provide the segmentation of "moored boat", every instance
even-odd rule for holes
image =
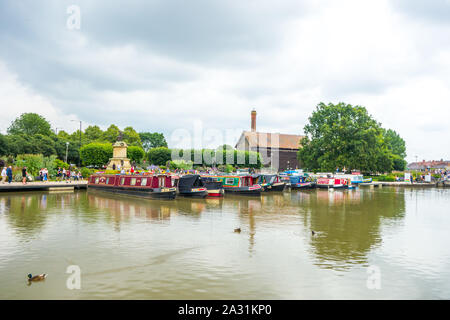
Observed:
[[[260,185],[261,186],[263,191],[281,191],[285,190],[286,182],[282,181],[280,177],[280,176],[273,174],[262,174],[254,176],[253,177],[253,182]]]
[[[259,184],[254,184],[253,181],[252,176],[248,175],[225,175],[223,176],[216,176],[217,180],[222,183],[224,188],[225,192],[230,193],[244,195],[255,195],[257,196],[261,194],[262,188]]]
[[[223,182],[217,181],[217,177],[213,176],[202,176],[201,178],[206,188],[208,193],[208,197],[222,197],[224,194],[224,189],[222,183]]]
[[[171,177],[163,174],[155,175],[115,175],[99,173],[95,173],[89,177],[88,184],[88,188],[96,189],[123,194],[141,196],[153,199],[175,199],[176,195],[176,188],[173,186]]]
[[[332,188],[334,189],[347,188],[348,184],[348,180],[344,178],[318,178],[317,181],[316,186],[319,188]]]
[[[208,195],[207,189],[201,178],[199,174],[189,174],[180,177],[177,184],[178,190],[179,195],[189,197],[196,197],[203,198]]]

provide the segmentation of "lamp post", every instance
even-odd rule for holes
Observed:
[[[66,151],[65,162],[67,163],[68,154],[68,150],[69,142],[66,142]]]
[[[79,153],[78,166],[80,169],[81,165],[81,156],[80,152],[81,146],[81,141],[82,125],[82,121],[80,120],[70,120],[73,121],[79,121],[80,123],[80,129],[79,133],[80,131],[79,138]]]

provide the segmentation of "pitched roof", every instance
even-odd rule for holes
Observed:
[[[434,168],[438,169],[441,168],[445,168],[449,166],[450,166],[450,161],[437,161],[433,160],[431,161],[414,162],[409,164],[408,163],[408,168],[413,169],[419,169]]]
[[[247,140],[250,147],[270,148],[274,148],[293,149],[298,150],[300,147],[300,140],[305,137],[301,135],[286,134],[274,133],[268,133],[247,131],[243,131],[240,140],[243,138]]]

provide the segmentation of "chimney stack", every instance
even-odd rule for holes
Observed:
[[[251,112],[251,131],[254,132],[256,131],[256,112],[254,108]]]

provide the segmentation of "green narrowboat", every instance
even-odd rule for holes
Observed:
[[[254,184],[253,181],[252,176],[248,175],[228,175],[224,176],[216,176],[218,182],[222,182],[225,192],[230,193],[242,195],[255,195],[257,196],[261,194],[262,188],[259,184]]]

